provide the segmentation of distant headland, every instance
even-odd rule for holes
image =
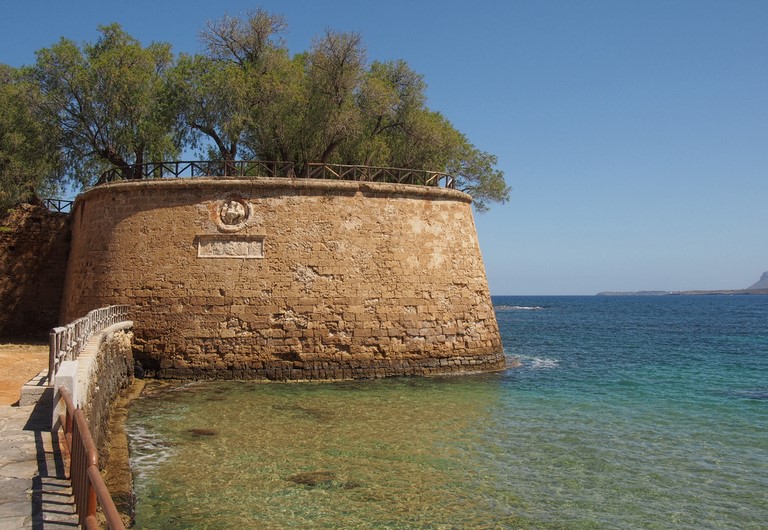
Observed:
[[[761,275],[760,280],[745,289],[731,290],[698,290],[676,291],[652,290],[644,291],[628,292],[608,291],[597,293],[597,296],[654,296],[677,295],[768,295],[768,270]]]

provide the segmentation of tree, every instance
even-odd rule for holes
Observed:
[[[192,56],[182,55],[169,75],[168,98],[176,108],[177,117],[179,121],[179,131],[183,136],[185,144],[194,147],[201,147],[205,139],[212,142],[216,148],[210,154],[211,158],[231,161],[237,158],[239,145],[247,119],[247,85],[245,73],[236,65],[215,60],[199,55]]]
[[[424,108],[413,111],[410,116],[394,134],[387,135],[388,147],[390,151],[390,160],[398,167],[428,170],[438,170],[450,174],[455,180],[454,187],[473,196],[473,203],[478,212],[486,212],[489,208],[489,204],[494,202],[503,203],[509,200],[510,189],[506,184],[503,172],[496,167],[497,161],[496,156],[478,149],[441,114]]]
[[[202,147],[205,141],[212,142],[214,148],[209,156],[229,162],[235,160],[250,119],[255,109],[263,105],[264,95],[260,80],[269,72],[270,57],[281,53],[284,48],[278,34],[286,28],[284,18],[257,9],[245,19],[225,17],[207,24],[207,29],[200,34],[207,55],[182,56],[169,75],[169,99],[174,105],[180,124],[180,130],[187,143],[194,147]]]
[[[497,168],[497,157],[491,154],[478,149],[470,143],[462,134],[461,142],[446,166],[445,171],[453,176],[456,180],[456,188],[467,193],[472,196],[475,208],[480,212],[488,211],[491,203],[504,203],[508,201],[511,189],[506,183],[502,171]]]
[[[163,97],[164,75],[172,60],[170,45],[154,43],[145,48],[117,24],[99,27],[101,35],[95,44],[84,44],[82,49],[73,42],[63,38],[52,47],[38,51],[32,74],[42,93],[40,105],[41,114],[50,125],[60,130],[60,143],[71,178],[84,185],[89,185],[100,172],[110,167],[118,168],[124,178],[141,178],[141,164],[173,157],[179,152],[179,145],[172,135],[174,118]]]
[[[388,166],[404,164],[395,159],[392,142],[394,138],[405,133],[405,129],[419,111],[424,107],[426,99],[424,93],[426,86],[421,75],[410,69],[405,61],[400,60],[392,62],[373,62],[366,72],[358,97],[357,104],[360,108],[362,123],[360,134],[343,146],[342,160],[348,164],[381,165]]]
[[[306,160],[304,143],[309,97],[305,75],[306,65],[306,54],[300,54],[291,58],[286,50],[271,56],[268,67],[259,82],[257,104],[252,107],[245,135],[244,148],[251,156],[259,159],[294,163],[299,166],[302,160]]]
[[[365,52],[360,34],[354,33],[337,33],[327,30],[323,37],[315,41],[309,56],[307,75],[309,84],[309,104],[307,116],[307,129],[313,134],[309,136],[307,158],[326,164],[338,148],[341,143],[359,134],[361,127],[361,115],[356,99],[363,77],[365,65]]]
[[[364,75],[365,53],[360,35],[353,33],[337,33],[329,30],[320,38],[315,40],[310,51],[290,58],[285,53],[272,56],[269,72],[263,76],[260,87],[263,98],[254,109],[247,136],[249,150],[259,158],[294,162],[298,175],[306,175],[309,162],[330,162],[343,143],[355,137],[361,129],[361,114],[356,99]]]
[[[56,143],[56,131],[46,127],[35,116],[34,109],[39,101],[40,93],[35,85],[24,78],[22,71],[0,64],[0,210],[36,196],[56,193],[57,180],[61,175],[61,162]]]
[[[256,9],[249,14],[245,20],[235,17],[225,16],[220,19],[207,23],[206,30],[201,33],[201,39],[210,58],[226,62],[231,62],[243,67],[257,64],[274,49],[285,48],[279,36],[287,27],[287,23],[282,16],[269,13],[261,9]]]
[[[42,129],[29,135],[45,134],[58,149],[67,177],[87,186],[105,169],[117,167],[123,178],[141,178],[143,163],[174,158],[183,147],[203,148],[211,159],[229,163],[241,157],[293,163],[298,176],[307,176],[310,162],[387,166],[453,173],[457,187],[473,195],[478,210],[485,211],[490,203],[508,201],[509,193],[495,156],[478,149],[441,114],[427,108],[424,79],[403,61],[368,62],[360,34],[325,31],[306,52],[291,55],[280,36],[287,26],[283,18],[257,9],[244,18],[226,17],[208,23],[201,35],[205,53],[180,56],[175,65],[169,45],[154,43],[145,48],[117,24],[101,27],[97,42],[80,46],[64,38],[51,47],[40,51],[27,79],[37,86],[28,102]]]
[[[204,139],[213,142],[212,156],[230,161],[239,153],[258,159],[292,162],[298,175],[306,177],[309,162],[373,165],[453,172],[457,188],[472,194],[478,211],[486,211],[490,202],[505,202],[510,196],[502,173],[496,166],[497,157],[477,149],[442,115],[426,107],[426,85],[421,75],[415,72],[402,60],[367,64],[366,53],[360,34],[328,31],[314,41],[310,50],[291,56],[279,36],[286,26],[283,18],[258,9],[244,19],[228,17],[209,23],[202,36],[207,55],[180,59],[175,93],[188,95],[180,107],[182,119],[191,132],[187,137],[198,147]]]

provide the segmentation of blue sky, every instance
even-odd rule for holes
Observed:
[[[0,62],[18,66],[35,62],[34,52],[64,36],[79,42],[95,40],[98,25],[117,21],[142,42],[169,41],[176,53],[199,50],[198,34],[207,20],[260,7],[288,18],[287,44],[294,51],[303,51],[324,28],[362,33],[371,60],[405,59],[428,82],[429,107],[442,112],[481,149],[495,153],[513,191],[511,201],[475,218],[492,294],[591,294],[605,290],[738,289],[756,282],[768,264],[768,1],[647,0],[517,1],[286,1],[154,2],[0,0]]]

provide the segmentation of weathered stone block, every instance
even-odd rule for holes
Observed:
[[[0,305],[0,338],[34,337],[40,339],[46,338],[51,328],[59,324],[59,312],[64,288],[70,240],[70,218],[69,214],[49,212],[42,204],[22,204],[0,216]]]
[[[70,319],[93,308],[114,303],[132,304],[137,356],[150,374],[162,377],[252,377],[273,379],[344,378],[436,373],[464,369],[463,356],[477,356],[475,370],[503,369],[504,359],[475,232],[469,197],[453,190],[396,185],[331,181],[254,179],[249,181],[198,179],[169,181],[123,182],[96,187],[82,195],[75,204],[70,271],[64,297],[64,319]],[[227,225],[221,214],[223,206],[237,200],[249,215],[237,226]],[[263,257],[223,252],[230,239],[246,250],[263,238]],[[221,246],[222,252],[198,253],[201,239]],[[328,365],[293,364],[300,357]],[[434,363],[435,357],[456,362]],[[384,364],[373,367],[374,356]]]

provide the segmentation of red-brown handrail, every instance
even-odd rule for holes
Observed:
[[[118,511],[98,469],[98,454],[84,414],[81,409],[75,408],[71,395],[65,387],[58,387],[59,394],[65,405],[65,410],[60,416],[61,426],[64,430],[64,436],[70,455],[70,479],[80,526],[89,529],[99,529],[100,525],[96,516],[97,506],[101,506],[108,529],[119,530],[126,530]]]

